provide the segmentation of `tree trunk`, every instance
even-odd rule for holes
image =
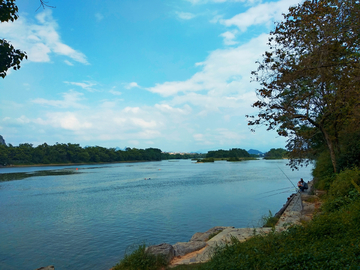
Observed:
[[[324,129],[322,125],[319,126],[322,133],[323,134],[327,144],[327,146],[329,150],[332,163],[333,167],[334,173],[338,173],[337,172],[336,156],[334,147],[333,143],[325,129]]]

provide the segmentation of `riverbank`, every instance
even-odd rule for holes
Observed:
[[[203,233],[199,232],[195,233],[188,242],[179,242],[173,245],[163,243],[159,245],[150,246],[143,252],[155,255],[160,255],[165,259],[165,263],[170,268],[178,268],[183,269],[187,265],[200,265],[209,262],[219,248],[224,247],[236,242],[241,243],[247,241],[256,236],[263,236],[269,234],[279,233],[285,231],[294,225],[299,225],[304,224],[312,219],[315,212],[320,206],[320,201],[318,196],[312,195],[312,181],[309,185],[309,192],[299,192],[292,194],[284,205],[274,217],[267,217],[272,220],[277,217],[276,224],[266,227],[237,228],[233,227],[215,227]],[[112,269],[124,269],[116,267]]]
[[[226,227],[219,233],[210,239],[205,240],[206,246],[200,249],[181,256],[175,256],[170,262],[169,267],[172,268],[181,265],[204,263],[210,260],[215,252],[216,248],[232,243],[234,238],[241,242],[243,242],[257,235],[264,235],[273,232],[281,232],[286,230],[293,225],[299,225],[312,219],[315,212],[319,208],[321,204],[318,196],[309,194],[310,192],[298,192],[289,197],[279,219],[274,227],[242,228]],[[204,235],[208,234],[208,232],[213,230],[214,228],[202,234],[197,232],[190,241],[195,241],[194,236]],[[309,184],[309,191],[312,189],[312,183]]]

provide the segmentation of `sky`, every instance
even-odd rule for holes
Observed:
[[[262,60],[262,54],[269,48],[266,44],[270,31],[274,29],[274,22],[283,20],[282,13],[287,13],[289,6],[300,4],[300,0],[267,1],[263,0],[138,0],[48,0],[48,4],[55,7],[39,8],[39,0],[18,0],[19,18],[16,22],[0,23],[0,36],[27,53],[28,59],[22,62],[20,70],[10,70],[4,80],[0,78],[0,133],[7,143],[16,146],[22,143],[40,144],[73,143],[88,146],[145,148],[154,147],[167,152],[189,152],[236,148],[255,149],[265,152],[273,148],[285,148],[287,138],[279,137],[275,131],[266,131],[266,127],[256,127],[256,132],[252,132],[245,114],[255,115],[259,110],[250,106],[257,100],[255,91],[259,85],[251,80],[251,72],[257,69],[256,61]]]

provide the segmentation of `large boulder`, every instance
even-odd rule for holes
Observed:
[[[166,261],[168,264],[174,257],[174,253],[175,255],[174,249],[172,245],[165,243],[161,243],[163,244],[150,246],[146,249],[147,254],[148,253],[153,254],[157,256],[158,255],[162,256]]]
[[[216,226],[203,233],[199,232],[195,233],[190,240],[190,242],[195,241],[205,241],[209,240],[209,236],[215,233],[221,232],[222,231],[226,228],[228,228],[229,227],[217,226]]]
[[[179,242],[177,243],[173,246],[175,251],[175,256],[183,256],[187,254],[201,249],[206,246],[206,242],[202,241],[194,241],[190,242]]]

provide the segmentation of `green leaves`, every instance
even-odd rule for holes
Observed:
[[[19,69],[20,67],[20,63],[24,58],[27,59],[27,57],[26,53],[16,49],[9,42],[4,39],[0,39],[0,77],[5,78],[7,70],[11,68],[15,70]]]
[[[18,18],[17,11],[18,13],[18,8],[15,3],[15,0],[1,0],[0,5],[0,22],[14,21]]]
[[[4,39],[0,39],[0,77],[5,78],[7,70],[11,68],[15,70],[20,69],[20,63],[24,58],[27,59],[26,53],[14,48],[8,41]],[[15,3],[15,0],[1,0],[0,5],[0,22],[14,21],[19,18],[17,14],[18,12],[18,8]]]

